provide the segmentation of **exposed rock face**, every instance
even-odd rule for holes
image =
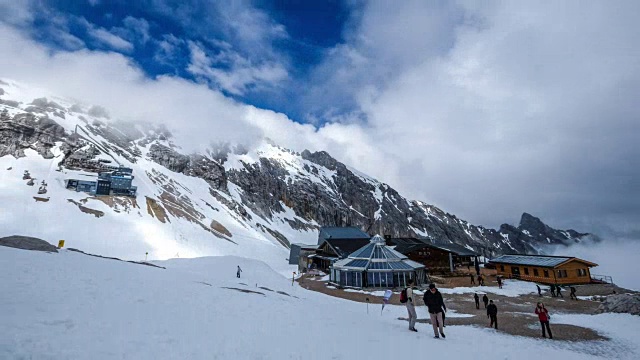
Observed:
[[[0,113],[0,156],[11,155],[15,157],[24,157],[24,150],[30,148],[36,151],[45,158],[54,158],[50,150],[54,146],[56,141],[63,141],[65,134],[64,128],[57,124],[55,121],[45,117],[37,117],[30,113],[18,114],[12,118],[5,112]]]
[[[538,218],[524,212],[517,230],[528,238],[523,238],[523,241],[532,240],[538,243],[549,244],[556,244],[569,245],[574,242],[579,242],[581,238],[588,236],[590,234],[580,233],[571,229],[565,231],[554,229],[545,224]]]
[[[620,294],[616,295],[611,295],[607,296],[605,300],[596,311],[596,313],[612,312],[615,313],[627,313],[635,315],[640,315],[640,294]]]
[[[12,236],[0,238],[0,246],[4,246],[9,247],[27,250],[41,251],[50,252],[58,252],[56,247],[52,245],[46,241],[41,239],[31,237],[14,235]]]
[[[153,144],[149,149],[148,155],[150,159],[174,172],[182,173],[189,176],[198,177],[207,181],[214,189],[221,190],[226,190],[226,176],[224,167],[217,162],[201,155],[196,154],[189,156],[183,155],[172,149],[166,146],[158,144]]]

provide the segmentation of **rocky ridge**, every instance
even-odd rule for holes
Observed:
[[[285,226],[294,230],[315,232],[319,226],[355,226],[371,234],[382,234],[400,237],[419,237],[460,244],[489,257],[504,253],[538,253],[543,244],[566,245],[592,236],[572,230],[556,230],[526,212],[517,227],[505,223],[497,230],[473,225],[432,205],[420,201],[407,199],[390,186],[362,174],[340,162],[324,151],[299,153],[266,143],[255,149],[249,150],[223,143],[204,154],[183,154],[171,140],[171,133],[162,126],[147,124],[129,124],[108,118],[107,113],[94,106],[86,110],[77,105],[64,105],[41,97],[26,103],[8,99],[4,90],[0,93],[0,156],[23,157],[25,149],[32,149],[45,158],[53,158],[52,149],[57,145],[64,154],[60,167],[96,172],[109,165],[113,165],[117,156],[135,164],[143,157],[174,172],[205,180],[210,185],[210,194],[243,222],[268,234],[285,246],[298,239],[287,237],[280,227]],[[176,210],[176,202],[182,203],[174,213],[197,219],[197,224],[206,229],[203,219],[190,204],[189,194],[178,192],[179,184],[157,183],[165,189],[164,208]],[[64,121],[72,114],[81,120],[72,132],[57,122]],[[224,229],[223,224],[217,223],[216,227]]]

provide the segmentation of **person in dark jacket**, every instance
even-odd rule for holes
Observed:
[[[497,282],[500,289],[502,289],[502,279],[501,277],[497,277]]]
[[[475,292],[474,297],[476,308],[477,309],[479,309],[479,295],[476,293]]]
[[[563,297],[561,290],[561,287],[558,285],[556,285],[556,292],[557,296],[564,298]]]
[[[238,278],[242,277],[240,275],[242,271],[239,265],[237,267],[237,278]]]
[[[551,284],[553,285],[550,285],[550,290],[552,297],[556,297],[555,289],[555,285]]]
[[[424,303],[427,307],[430,315],[430,318],[434,333],[434,337],[438,339],[441,335],[444,339],[446,337],[443,330],[443,326],[444,324],[442,318],[443,308],[446,312],[446,307],[443,301],[442,294],[436,289],[435,284],[429,284],[429,290],[424,293],[423,299]]]
[[[549,325],[549,321],[550,315],[549,317],[548,311],[545,307],[543,303],[539,302],[538,302],[536,307],[535,312],[538,316],[541,324],[542,330],[542,337],[546,338],[545,327],[547,331],[550,339],[553,339],[552,333]]]
[[[492,327],[495,325],[496,330],[498,325],[497,320],[497,311],[498,313],[497,307],[493,302],[493,300],[490,300],[490,303],[487,308],[487,315],[490,319],[490,321],[491,321],[489,326]]]
[[[475,285],[475,278],[474,274],[471,273],[470,275],[471,285]]]
[[[482,299],[484,304],[485,309],[487,308],[489,301],[489,300],[486,294],[484,294]]]
[[[572,286],[570,286],[570,298],[574,300],[577,300],[576,292],[576,288]]]
[[[542,297],[541,289],[539,285],[536,284],[537,290],[540,297]]]

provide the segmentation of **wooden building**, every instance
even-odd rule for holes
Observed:
[[[289,264],[298,264],[299,272],[305,272],[311,269],[316,269],[328,272],[329,268],[335,261],[346,258],[351,253],[370,243],[370,236],[358,228],[354,227],[320,227],[318,234],[317,245],[303,244],[292,244],[290,248]]]
[[[386,240],[387,245],[395,246],[395,250],[409,258],[409,259],[424,265],[431,274],[454,272],[457,267],[465,267],[477,260],[479,254],[465,247],[454,244],[436,242],[432,242],[428,239],[406,238],[393,238],[387,237]]]
[[[509,278],[513,278],[545,284],[558,284],[562,285],[579,284],[587,284],[592,282],[590,268],[598,265],[588,261],[573,257],[555,256],[521,255],[503,255],[489,261],[496,266],[497,274]]]

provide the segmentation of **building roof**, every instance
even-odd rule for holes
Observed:
[[[356,239],[328,239],[324,241],[335,251],[340,258],[345,258],[355,251],[359,249],[369,243],[369,239]]]
[[[331,239],[370,239],[370,235],[355,227],[321,227],[319,233],[318,240],[318,244],[321,244],[324,240]]]
[[[597,266],[597,264],[588,261],[573,257],[559,256],[524,255],[514,254],[509,255],[503,255],[488,261],[491,263],[496,263],[520,265],[524,265],[546,267],[556,267],[572,260],[584,263],[590,267]]]
[[[429,247],[430,248],[434,248],[448,252],[458,256],[479,256],[479,254],[461,245],[450,243],[436,242],[432,242],[428,239],[406,238],[393,238],[389,241],[396,245],[395,250],[401,253],[406,254]]]
[[[408,258],[385,244],[385,240],[377,234],[370,241],[370,243],[362,247],[344,259],[338,261],[334,264],[334,268],[339,268],[362,271],[369,270],[391,271],[396,270],[415,270],[424,268],[424,265],[418,263],[408,259]]]

